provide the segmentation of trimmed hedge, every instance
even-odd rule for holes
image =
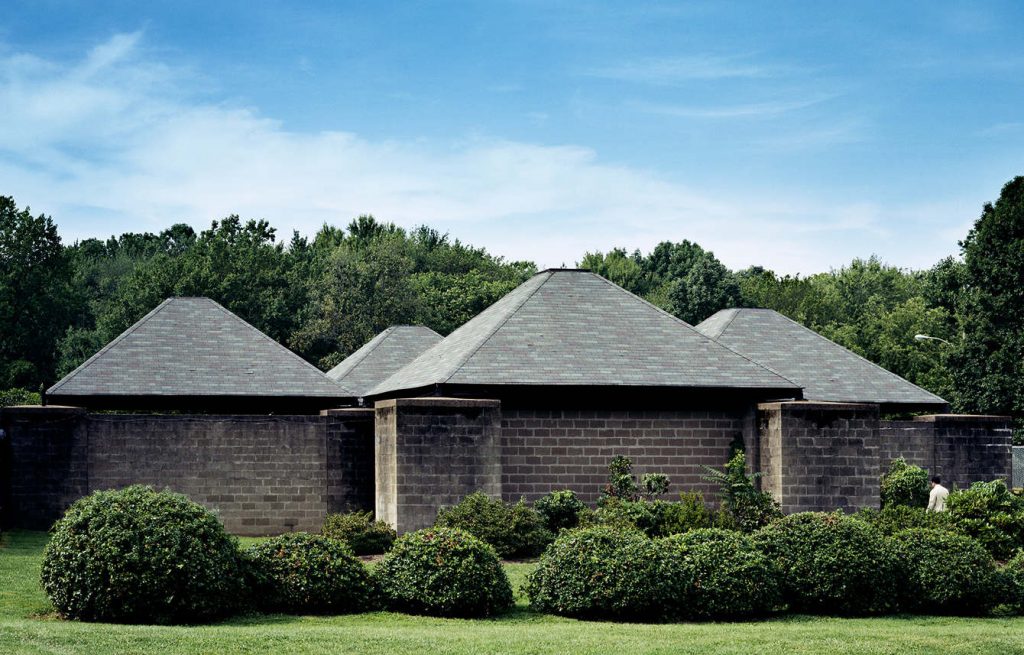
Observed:
[[[784,577],[783,594],[792,611],[810,613],[840,615],[866,615],[883,613],[895,610],[900,567],[889,540],[865,522],[837,513],[819,513],[807,512],[786,516],[754,533],[754,542],[770,558],[777,563]]]
[[[403,535],[372,572],[389,609],[416,614],[465,617],[493,615],[507,610],[513,603],[512,589],[495,551],[491,546],[462,530],[446,528],[431,528]]]
[[[440,511],[434,525],[439,528],[455,528],[464,530],[491,545],[501,558],[530,557],[539,555],[555,537],[545,526],[541,515],[521,500],[513,505],[491,498],[480,492],[474,492],[452,507]]]
[[[544,553],[537,568],[530,574],[526,587],[531,607],[538,611],[583,618],[618,619],[660,619],[668,613],[667,599],[673,582],[662,569],[666,557],[662,556],[663,550],[653,541],[636,531],[621,531],[605,526],[563,532]]]
[[[952,516],[947,512],[930,512],[923,508],[900,505],[891,505],[880,510],[870,509],[863,509],[852,516],[869,524],[888,537],[908,529],[919,528],[939,530],[947,532],[958,532]]]
[[[320,531],[325,536],[346,543],[353,553],[360,556],[386,553],[391,548],[397,536],[396,531],[388,524],[382,521],[374,521],[372,511],[340,514],[328,514]]]
[[[374,609],[374,591],[369,574],[344,543],[324,536],[305,533],[291,533],[268,539],[247,549],[243,554],[254,600],[259,608],[265,611],[289,613],[332,614],[352,613]]]
[[[1013,494],[1001,479],[989,482],[976,482],[967,489],[951,492],[947,500],[947,508],[959,530],[977,540],[998,560],[1008,560],[1020,548],[1024,547],[1024,498]]]
[[[179,493],[158,492],[147,486],[133,486],[117,491],[98,491],[74,503],[53,527],[52,536],[44,552],[41,577],[43,588],[60,614],[71,619],[133,623],[187,623],[205,621],[234,612],[244,596],[237,541],[227,533],[215,514]]]
[[[738,532],[720,529],[700,529],[662,539],[662,555],[668,557],[667,583],[673,586],[669,600],[670,614],[675,618],[702,619],[743,619],[767,614],[782,605],[781,578],[777,567],[757,548],[750,537]]]
[[[983,615],[1000,602],[995,562],[989,553],[974,540],[966,536],[928,529],[911,529],[899,533],[893,537],[894,550],[904,566],[906,575],[901,604],[904,610],[930,614]]]

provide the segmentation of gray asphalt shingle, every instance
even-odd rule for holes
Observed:
[[[441,336],[426,326],[392,326],[380,333],[328,372],[327,376],[360,396],[364,395],[377,385],[428,349],[442,340]]]
[[[355,395],[343,386],[331,380],[320,370],[209,298],[169,298],[47,391],[48,395],[57,397],[72,396],[214,396],[347,398]]]
[[[590,271],[554,269],[537,274],[373,389],[369,396],[442,384],[477,385],[614,386],[776,389],[786,398],[798,391],[799,386],[700,334],[691,326]]]
[[[726,309],[715,314],[696,326],[697,330],[755,361],[776,371],[804,387],[804,398],[810,400],[942,407],[947,404],[944,399],[863,358],[779,313],[769,309]]]

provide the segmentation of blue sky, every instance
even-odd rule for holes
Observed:
[[[0,16],[0,193],[53,216],[67,239],[162,228],[180,220],[201,227],[229,213],[266,218],[287,238],[293,228],[310,235],[324,221],[342,225],[363,212],[410,227],[424,222],[510,259],[532,259],[542,266],[572,265],[587,250],[650,248],[659,241],[690,239],[712,250],[733,269],[759,263],[782,273],[814,274],[875,253],[893,265],[921,269],[958,250],[957,242],[1005,182],[1024,170],[1024,5],[1017,2],[811,2],[749,3],[455,2],[441,3],[73,2],[7,0]]]

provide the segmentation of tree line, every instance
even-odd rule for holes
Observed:
[[[295,233],[285,242],[265,220],[244,220],[232,214],[198,233],[183,223],[157,233],[127,233],[107,239],[87,239],[65,246],[51,217],[17,207],[13,198],[0,196],[0,389],[46,387],[70,371],[169,296],[209,296],[322,369],[330,368],[386,327],[395,324],[422,324],[446,335],[537,272],[532,261],[508,261],[425,226],[409,230],[362,215],[343,228],[325,224],[311,239]],[[950,400],[955,411],[1008,414],[1024,419],[1024,176],[1007,182],[997,201],[986,205],[961,244],[961,257],[943,259],[927,270],[911,271],[889,266],[875,258],[857,259],[833,271],[806,276],[781,275],[759,266],[732,272],[708,250],[692,242],[663,242],[647,253],[622,249],[585,253],[577,265],[598,273],[693,325],[727,306],[772,308],[913,382]],[[934,336],[943,341],[914,341],[915,334]]]

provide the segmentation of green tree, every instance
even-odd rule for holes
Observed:
[[[964,262],[960,303],[961,340],[954,340],[955,346],[950,357],[956,392],[956,403],[959,409],[973,412],[1011,414],[1019,420],[1024,418],[1024,269],[1024,176],[1018,176],[1006,184],[995,204],[985,203],[982,213],[961,245]]]
[[[34,389],[54,381],[56,343],[66,330],[81,300],[72,287],[72,271],[69,258],[62,245],[56,226],[50,217],[44,215],[32,216],[29,207],[19,211],[12,197],[0,196],[0,389],[17,386]]]

